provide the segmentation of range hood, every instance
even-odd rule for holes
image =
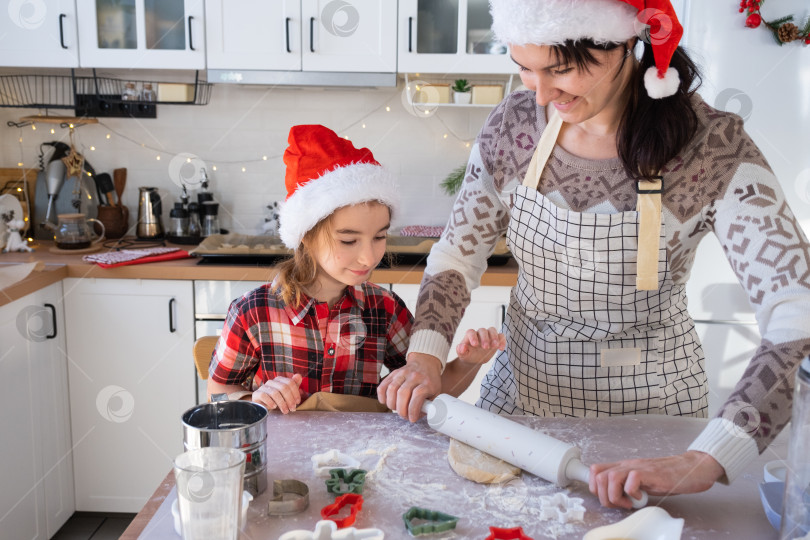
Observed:
[[[339,72],[285,71],[255,70],[231,70],[207,69],[208,83],[221,84],[244,84],[300,86],[341,87],[395,87],[397,83],[397,73]]]

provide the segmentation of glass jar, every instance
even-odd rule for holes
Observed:
[[[143,88],[141,94],[141,101],[151,102],[155,101],[155,93],[152,86],[152,83],[144,83]]]
[[[810,461],[808,457],[810,453],[810,357],[803,360],[797,372],[795,382],[787,465],[785,490],[782,508],[780,540],[790,540],[804,538],[810,533]]]
[[[170,212],[170,221],[168,235],[176,237],[184,237],[188,236],[189,224],[189,214],[181,201],[174,204],[174,208]]]
[[[211,201],[207,201],[201,205],[203,217],[202,228],[202,236],[207,237],[215,234],[219,234],[220,230],[218,218],[218,203]]]
[[[125,101],[136,101],[140,98],[134,82],[129,82],[125,84],[121,99]]]
[[[189,219],[188,230],[188,236],[195,237],[201,236],[202,232],[202,228],[200,218],[200,209],[198,203],[191,202],[188,206]]]

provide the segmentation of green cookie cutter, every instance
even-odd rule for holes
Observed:
[[[455,529],[459,518],[451,515],[440,512],[417,507],[412,507],[402,515],[407,530],[413,536],[417,536],[443,532],[450,530]],[[417,525],[412,524],[413,519],[427,520],[427,522]]]
[[[337,468],[329,470],[330,478],[324,481],[328,492],[337,495],[342,495],[348,493],[362,494],[366,477],[367,471],[363,469],[354,469]]]

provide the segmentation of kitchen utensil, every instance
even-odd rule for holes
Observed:
[[[243,491],[241,503],[240,524],[240,530],[243,530],[247,522],[247,511],[250,503],[253,499],[253,497],[248,491]],[[171,509],[173,519],[174,529],[178,536],[182,536],[182,525],[179,508],[179,500],[175,499],[172,504]]]
[[[174,461],[174,471],[177,487],[177,492],[182,534],[184,540],[199,540],[215,538],[225,540],[236,540],[239,534],[242,494],[242,480],[247,456],[236,448],[205,447],[190,450],[176,457]]]
[[[422,409],[431,428],[544,479],[565,488],[572,480],[579,480],[587,484],[589,479],[589,468],[580,461],[580,448],[536,431],[498,415],[486,411],[445,394],[439,394],[433,401],[427,400]],[[634,508],[640,508],[646,505],[648,498],[645,492],[640,500],[632,499]]]
[[[98,219],[105,227],[107,238],[116,239],[123,237],[126,233],[128,229],[128,221],[129,215],[128,208],[124,206],[105,206],[103,205],[98,207]]]
[[[112,177],[107,173],[101,173],[95,176],[96,184],[100,192],[105,195],[108,206],[116,206],[114,191],[114,186]]]
[[[96,244],[104,239],[105,227],[103,223],[96,219],[92,218],[87,218],[86,215],[79,213],[73,214],[60,214],[58,217],[58,224],[55,230],[54,235],[55,244],[57,248],[65,250],[74,250],[85,249],[91,246],[91,244]],[[100,235],[96,235],[92,228],[88,223],[98,223],[101,227],[102,231]]]
[[[161,219],[162,215],[162,205],[160,196],[156,187],[139,187],[139,197],[138,220],[136,231],[137,238],[146,239],[162,238],[164,232]]]
[[[113,180],[116,193],[119,204],[123,206],[123,201],[122,197],[125,189],[127,176],[127,168],[118,168],[113,171]]]
[[[196,406],[186,411],[182,416],[185,449],[189,450],[207,447],[219,447],[238,448],[250,457],[244,473],[244,488],[255,496],[264,492],[267,487],[266,466],[267,462],[266,441],[266,426],[267,410],[261,405],[248,401],[215,401]]]

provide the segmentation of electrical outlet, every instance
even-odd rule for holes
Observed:
[[[121,101],[120,96],[115,95],[75,94],[75,114],[79,117],[109,117],[156,118],[157,116],[155,103],[133,102],[129,103]]]

